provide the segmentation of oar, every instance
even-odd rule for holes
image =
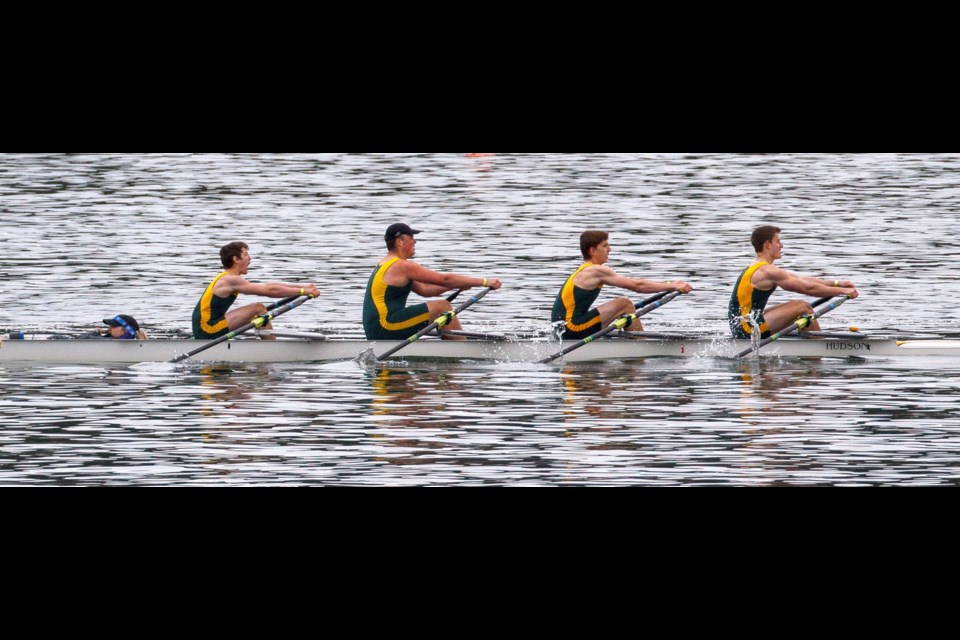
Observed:
[[[553,355],[539,361],[539,363],[548,363],[601,337],[617,329],[622,329],[630,324],[636,319],[665,304],[682,293],[679,290],[670,292],[662,292],[635,305],[636,312],[632,314],[627,314],[620,316],[604,329],[583,339],[571,346]]]
[[[447,302],[451,302],[461,293],[461,289],[457,289],[450,295],[446,298]]]
[[[442,336],[448,335],[451,336],[462,336],[468,338],[483,339],[497,341],[505,341],[509,340],[508,336],[501,334],[497,334],[451,330],[438,330],[438,333]]]
[[[672,291],[667,290],[659,292],[652,296],[640,301],[640,302],[635,303],[635,309],[639,310],[644,307],[651,303],[656,301],[664,297]]]
[[[851,296],[845,294],[833,302],[817,311],[811,315],[803,315],[795,321],[788,327],[775,334],[765,339],[761,340],[755,350],[752,346],[738,353],[737,357],[741,358],[780,338],[790,334],[811,324],[816,319],[839,306]],[[816,300],[814,304],[822,304],[823,299]]]
[[[478,301],[492,289],[492,287],[487,287],[459,307],[452,311],[446,312],[437,317],[434,322],[407,339],[403,342],[377,357],[377,360],[383,360],[421,337],[435,328],[441,327],[448,323],[453,317],[459,314],[474,303]]]
[[[289,297],[278,300],[266,306],[266,309],[269,311],[291,302],[300,296],[295,295]]]
[[[221,343],[229,340],[249,330],[266,324],[276,317],[302,304],[314,296],[305,295],[303,296],[298,296],[292,301],[278,308],[274,311],[261,314],[256,317],[249,323],[204,345],[185,354],[180,354],[168,362],[177,363],[195,355]]]

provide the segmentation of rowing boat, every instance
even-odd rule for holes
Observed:
[[[201,346],[208,341],[172,338],[160,338],[142,341],[91,339],[59,340],[8,340],[0,342],[0,364],[19,362],[54,363],[118,363],[163,362]],[[394,341],[370,341],[354,338],[300,334],[287,338],[276,332],[277,340],[237,339],[216,345],[194,359],[201,362],[305,362],[357,359],[384,352],[401,343]],[[758,351],[758,357],[858,357],[943,356],[960,357],[960,340],[940,337],[908,336],[859,336],[853,337],[783,338]],[[572,352],[557,362],[621,360],[651,357],[705,357],[734,358],[750,341],[705,336],[656,334],[648,338],[634,334],[600,339]],[[392,359],[397,360],[419,359],[480,360],[534,362],[556,353],[568,344],[542,337],[514,339],[499,335],[496,339],[441,340],[437,338],[423,338],[408,345]]]

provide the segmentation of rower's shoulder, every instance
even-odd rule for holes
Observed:
[[[759,263],[756,262],[753,264],[758,265],[753,271],[753,275],[774,273],[783,271],[781,268],[769,262],[760,261]]]
[[[608,276],[617,276],[616,272],[610,267],[606,265],[596,264],[592,264],[585,267],[580,271],[580,275],[585,275],[589,277]]]
[[[604,264],[594,264],[590,263],[592,264],[587,264],[580,269],[580,273],[584,273],[588,272],[592,273],[607,272],[613,272],[613,270],[608,266]]]
[[[244,283],[248,281],[241,275],[235,274],[226,273],[218,279],[217,284],[225,284],[231,286],[238,283]]]
[[[756,269],[755,274],[761,274],[768,277],[773,276],[786,276],[793,275],[792,273],[786,270],[781,267],[771,263],[765,263]]]

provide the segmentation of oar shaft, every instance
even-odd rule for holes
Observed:
[[[639,302],[635,303],[635,309],[639,310],[647,305],[660,299],[672,292],[668,290],[669,291],[662,291],[646,299]]]
[[[456,316],[473,304],[478,301],[490,291],[493,287],[487,287],[454,310],[445,313],[440,316],[429,325],[404,341],[376,358],[379,360],[383,360],[408,345],[417,340],[422,336],[436,328],[446,324]]]
[[[644,315],[665,304],[683,293],[679,291],[670,291],[663,298],[654,300],[646,304],[637,310],[636,314],[632,314],[638,317]]]
[[[253,321],[212,341],[185,354],[182,354],[172,359],[170,362],[175,363],[180,362],[199,353],[211,348],[216,345],[229,340],[255,327],[259,327],[269,322],[274,318],[295,308],[313,297],[305,294],[304,296],[297,296],[294,300],[276,309],[260,315],[256,317]]]
[[[266,306],[266,309],[269,311],[289,303],[293,301],[299,297],[299,295],[295,295],[289,297],[278,300]]]

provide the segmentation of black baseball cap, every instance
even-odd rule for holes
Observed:
[[[389,226],[386,231],[384,237],[386,241],[388,241],[398,237],[403,234],[412,235],[420,233],[420,230],[416,230],[404,223],[394,223]]]
[[[139,331],[140,327],[136,319],[129,315],[125,315],[121,314],[113,317],[114,318],[106,318],[102,321],[107,325],[111,327],[123,326],[125,324],[132,328],[134,332]]]

